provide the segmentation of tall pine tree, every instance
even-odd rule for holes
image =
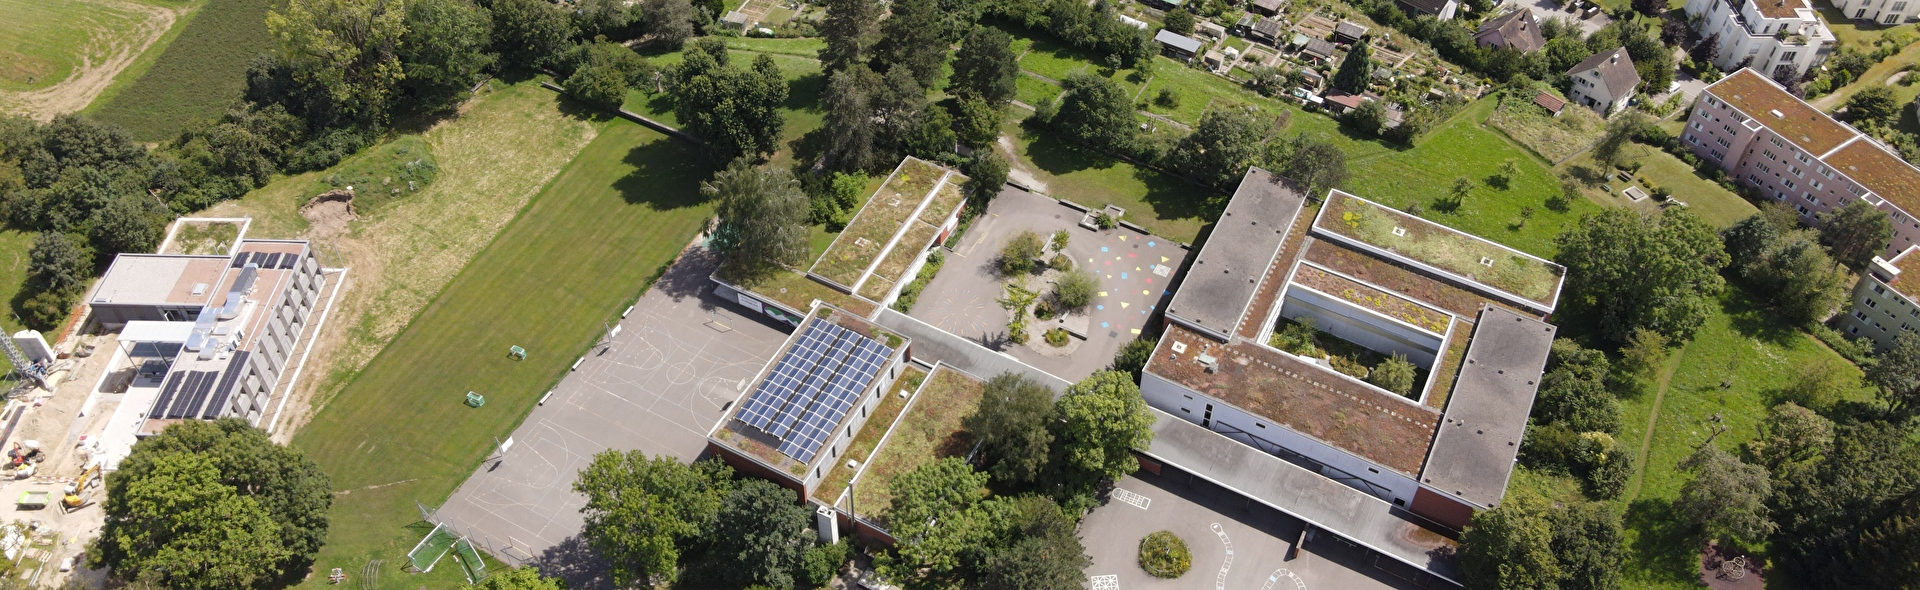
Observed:
[[[1370,49],[1366,39],[1354,44],[1343,60],[1332,81],[1332,86],[1353,94],[1358,94],[1366,90],[1373,70],[1373,66],[1370,59]]]

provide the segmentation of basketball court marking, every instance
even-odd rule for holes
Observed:
[[[1120,488],[1115,487],[1113,497],[1120,501],[1144,510],[1149,509],[1151,499],[1136,493]]]
[[[1091,590],[1119,590],[1118,574],[1090,576]]]

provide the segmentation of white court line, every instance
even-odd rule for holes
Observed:
[[[1136,493],[1120,488],[1115,487],[1113,494],[1114,498],[1123,502],[1144,510],[1149,509],[1151,499]]]
[[[1303,580],[1285,568],[1280,568],[1271,575],[1263,586],[1261,590],[1271,590],[1279,580],[1283,577],[1291,581],[1296,590],[1306,590],[1307,587]]]

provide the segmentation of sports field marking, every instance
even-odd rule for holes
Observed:
[[[1224,560],[1216,577],[1215,586],[1216,590],[1223,590],[1226,586],[1225,581],[1234,559],[1234,551],[1232,542],[1219,523],[1212,523],[1211,528],[1225,547],[1226,552]]]
[[[1105,575],[1093,576],[1089,578],[1092,590],[1119,590],[1118,574],[1109,574]]]
[[[1134,506],[1143,510],[1149,509],[1151,499],[1136,493],[1120,488],[1116,487],[1113,494],[1114,498],[1123,502]]]

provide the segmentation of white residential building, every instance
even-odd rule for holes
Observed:
[[[1718,52],[1713,64],[1725,72],[1749,66],[1767,76],[1778,78],[1785,72],[1797,78],[1823,63],[1836,46],[1836,37],[1806,0],[1688,0],[1684,9],[1689,17],[1697,19],[1698,31],[1702,37],[1717,37]]]
[[[1848,19],[1890,25],[1897,24],[1915,19],[1916,12],[1920,12],[1920,0],[1835,0],[1831,3]]]

